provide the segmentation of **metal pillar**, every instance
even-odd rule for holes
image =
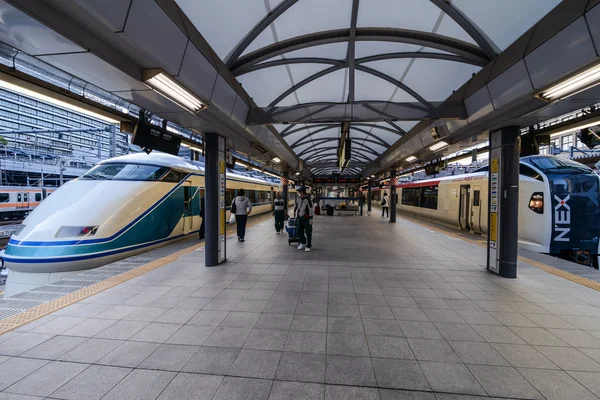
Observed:
[[[205,228],[205,266],[209,267],[218,265],[226,260],[225,235],[225,176],[226,172],[225,163],[225,139],[217,134],[211,133],[206,133],[205,138],[205,212],[204,214],[206,219]]]
[[[117,153],[116,147],[117,145],[117,138],[116,140],[117,132],[117,125],[110,125],[109,127],[110,141],[110,158],[116,157]]]
[[[390,215],[389,222],[392,223],[396,223],[397,200],[396,197],[396,180],[397,180],[395,171],[391,171],[390,182]]]
[[[286,205],[286,211],[289,206],[288,199],[288,194],[289,178],[289,174],[288,170],[283,172],[283,177],[282,181],[283,189],[282,198],[283,196],[285,207]]]
[[[504,128],[498,131],[490,132],[490,177],[488,187],[489,194],[488,211],[488,243],[487,268],[505,278],[517,278],[518,228],[519,174],[519,162],[520,128],[512,126]]]
[[[360,212],[360,216],[363,216],[363,209],[364,203],[363,198],[363,194],[362,190],[359,190],[358,192],[359,196]]]
[[[372,182],[369,178],[368,183],[368,187],[367,192],[368,196],[367,201],[367,211],[370,212],[371,212],[372,208],[371,199],[372,199],[372,195],[371,188]]]

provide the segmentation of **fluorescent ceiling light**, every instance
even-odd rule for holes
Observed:
[[[43,94],[2,80],[0,80],[0,87],[41,101],[79,113],[113,124],[119,123],[119,121],[101,114],[89,110]]]
[[[192,94],[177,82],[161,70],[146,70],[144,73],[144,82],[153,88],[158,93],[192,113],[196,113],[206,108],[208,106]]]
[[[440,141],[429,147],[429,150],[434,152],[446,147],[449,145],[448,143],[443,141]]]
[[[272,160],[272,162],[276,163],[280,163],[281,161],[281,159],[277,157],[274,157]]]
[[[599,84],[600,82],[600,65],[595,65],[578,74],[559,83],[542,92],[539,96],[545,100],[550,101],[559,99],[563,99],[588,89]]]
[[[252,167],[253,170],[260,172],[262,172],[262,170],[261,169],[256,167]]]
[[[296,176],[300,175],[300,172],[296,172],[295,174]]]
[[[247,167],[247,165],[242,163],[238,161],[236,161],[235,164],[236,165],[243,167]]]
[[[413,161],[417,160],[417,157],[415,156],[410,156],[406,158],[405,161],[409,162],[413,162]]]

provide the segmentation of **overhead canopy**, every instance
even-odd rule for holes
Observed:
[[[556,6],[561,0],[266,0],[222,0],[216,1],[176,0],[177,3],[258,106],[248,113],[247,124],[273,124],[293,150],[317,174],[327,174],[336,169],[340,121],[351,121],[352,158],[346,173],[356,174],[384,153],[420,121],[439,119],[466,119],[467,113],[462,102],[440,104]]]

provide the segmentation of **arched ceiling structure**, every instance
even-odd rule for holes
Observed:
[[[259,107],[282,107],[322,103],[331,104],[359,104],[365,102],[397,103],[409,102],[428,110],[443,101],[557,4],[560,0],[504,0],[500,2],[489,0],[223,0],[216,2],[199,2],[195,0],[176,0],[179,5],[254,100]],[[317,174],[327,174],[336,169],[336,152],[340,129],[340,123],[275,125],[295,153]],[[397,123],[379,122],[351,124],[352,158],[347,173],[355,173],[390,147],[420,120]],[[228,20],[227,26],[214,22]]]

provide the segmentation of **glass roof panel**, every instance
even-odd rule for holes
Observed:
[[[395,143],[396,141],[400,139],[400,135],[375,127],[361,127],[363,126],[357,128],[359,128],[367,131],[379,138],[385,141],[386,143],[391,144]],[[357,134],[363,134],[366,138],[366,134],[357,131]]]
[[[375,69],[383,73],[392,77],[397,80],[401,80],[407,68],[411,62],[411,59],[405,58],[407,59],[398,59],[384,60],[366,63],[364,65],[371,68]]]
[[[274,22],[278,37],[280,41],[309,33],[335,29],[348,28],[350,23],[352,0],[301,0],[294,5],[282,15]]]
[[[500,1],[494,0],[454,0],[453,4],[457,7],[482,29],[499,48],[503,50],[511,44],[558,4],[561,0],[504,0]]]
[[[266,107],[278,96],[291,86],[289,75],[285,66],[280,66],[263,69],[242,75],[237,78],[243,87],[254,100],[259,107]]]
[[[405,52],[415,52],[419,50],[420,46],[402,43],[386,42],[362,41],[357,41],[355,47],[355,57],[358,58],[366,57],[381,54]]]
[[[428,101],[442,101],[452,94],[452,91],[457,89],[473,76],[471,75],[481,69],[481,67],[450,61],[442,60],[432,60],[416,59],[408,73],[403,81],[405,83]]]
[[[244,1],[234,0],[222,0],[211,2],[209,8],[205,2],[196,0],[176,0],[177,3],[207,41],[220,58],[224,59],[227,55],[240,41],[266,14],[264,2],[259,0]],[[224,35],[224,22],[226,22],[226,27],[227,31]]]
[[[428,0],[368,0],[360,3],[357,25],[360,27],[380,27],[401,28],[431,32],[441,11]]]
[[[347,69],[343,69],[334,72],[318,79],[300,88],[296,93],[301,103],[318,102],[339,102],[345,100],[345,93],[347,93],[347,86],[345,82],[347,79]],[[278,105],[283,105],[286,101],[291,104],[297,104],[292,102],[289,98],[293,98],[294,94],[292,93]]]
[[[357,70],[355,72],[355,101],[367,101],[371,100],[378,101],[389,101],[392,96],[393,96],[396,86],[388,82],[373,75]]]
[[[442,35],[455,38],[469,43],[476,44],[472,37],[462,28],[450,17],[445,13],[440,25],[436,31],[436,33]]]
[[[311,135],[311,139],[321,139],[329,137],[339,137],[339,130],[341,130],[337,127],[331,127],[333,128],[329,129],[316,133],[312,136]],[[313,129],[311,131],[313,132],[317,129]]]
[[[268,0],[271,10],[272,10],[284,0]]]
[[[403,102],[412,102],[416,101],[412,96],[403,90],[399,88],[398,88],[395,93],[391,101],[400,103]],[[413,89],[414,90],[415,89],[411,87],[411,89]],[[420,94],[418,91],[416,92]]]
[[[298,83],[306,78],[315,74],[325,69],[330,67],[330,65],[322,64],[293,64],[289,65],[292,75],[294,82],[294,84]]]

